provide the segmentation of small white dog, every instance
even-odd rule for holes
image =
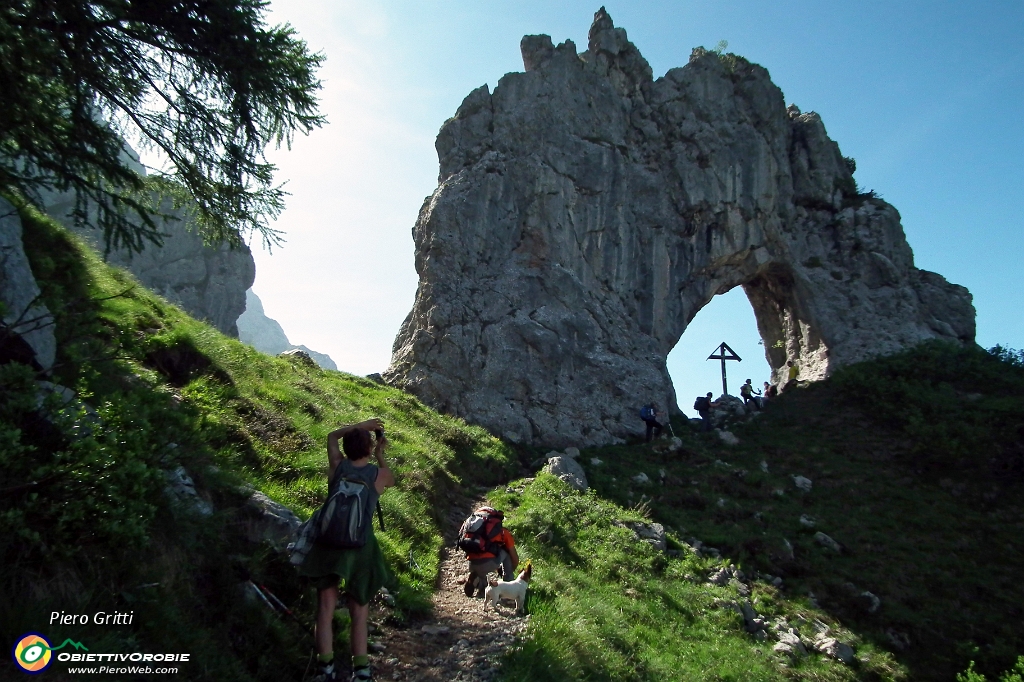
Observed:
[[[525,603],[525,597],[532,574],[532,563],[528,561],[526,566],[513,581],[506,581],[502,580],[490,584],[485,591],[483,607],[485,611],[490,603],[497,610],[498,602],[503,599],[514,600],[517,612],[522,613]]]

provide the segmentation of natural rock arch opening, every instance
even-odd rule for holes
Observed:
[[[506,74],[492,93],[484,86],[470,93],[438,134],[439,186],[424,203],[413,231],[419,286],[414,307],[400,329],[386,378],[432,405],[514,441],[555,446],[607,444],[640,433],[636,406],[652,398],[674,409],[676,401],[665,360],[690,321],[714,295],[740,285],[748,293],[776,378],[790,358],[801,365],[803,378],[820,378],[836,366],[895,351],[929,338],[974,341],[974,312],[969,291],[915,266],[896,209],[875,197],[857,194],[850,167],[816,115],[787,106],[766,70],[741,58],[695,50],[689,64],[654,81],[649,65],[602,9],[595,17],[587,50],[579,55],[571,40],[554,47],[548,36],[527,36],[521,42],[526,72]]]
[[[695,397],[710,391],[716,396],[721,393],[721,362],[706,359],[723,340],[742,358],[742,362],[727,361],[729,393],[738,396],[740,384],[750,377],[756,389],[763,390],[763,382],[771,380],[771,373],[752,307],[741,286],[717,295],[697,313],[667,357],[666,363],[680,409],[689,417],[697,417],[692,407]]]

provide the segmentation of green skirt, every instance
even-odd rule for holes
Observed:
[[[389,578],[382,552],[371,529],[366,545],[358,549],[332,549],[315,544],[298,569],[300,575],[316,579],[317,589],[322,589],[335,585],[340,585],[341,591],[352,597],[360,605],[367,604]]]

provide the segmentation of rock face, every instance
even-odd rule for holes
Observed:
[[[231,249],[227,244],[208,246],[190,226],[189,218],[184,210],[175,210],[167,199],[159,211],[170,215],[175,219],[158,221],[160,231],[166,234],[161,248],[148,243],[140,254],[131,254],[125,249],[115,250],[106,255],[107,263],[128,269],[146,287],[181,307],[193,317],[206,321],[228,336],[238,337],[236,321],[245,309],[245,292],[255,280],[255,263],[248,246]],[[44,190],[41,195],[45,212],[88,241],[102,253],[102,237],[97,230],[76,227],[72,215],[75,205],[75,193]],[[135,151],[125,143],[121,160],[128,167],[144,177],[146,171]]]
[[[277,355],[292,348],[291,344],[281,325],[275,320],[266,316],[262,303],[258,296],[251,289],[246,291],[246,305],[245,310],[239,317],[237,321],[239,340],[253,346],[262,352],[272,355]]]
[[[236,321],[245,309],[245,292],[255,280],[255,263],[248,246],[231,249],[227,244],[207,246],[196,232],[190,230],[188,218],[183,210],[173,210],[169,200],[161,208],[161,212],[177,216],[178,220],[163,220],[160,228],[166,235],[161,248],[148,243],[141,253],[131,254],[125,249],[112,250],[106,257],[107,263],[128,269],[146,287],[181,307],[193,317],[206,321],[228,336],[238,337]],[[47,194],[44,208],[49,215],[87,240],[102,253],[102,237],[97,230],[77,228],[71,216],[75,201],[73,192]]]
[[[53,319],[47,308],[38,299],[40,292],[24,250],[22,239],[23,230],[20,218],[15,207],[0,197],[0,315],[0,364],[13,360],[37,366],[37,369],[50,370],[55,359],[56,347]]]
[[[969,292],[933,273],[916,269],[895,208],[873,196],[858,194],[851,169],[817,115],[788,106],[766,70],[739,57],[695,49],[689,63],[654,81],[648,63],[602,9],[590,29],[588,50],[579,55],[571,40],[554,47],[548,36],[526,36],[521,45],[526,72],[506,74],[491,94],[485,85],[469,94],[438,134],[439,186],[424,203],[413,231],[419,285],[415,305],[399,331],[386,379],[441,410],[464,417],[514,441],[555,446],[605,444],[641,432],[636,408],[651,400],[676,408],[665,359],[697,312],[715,295],[741,285],[751,301],[776,382],[785,376],[787,359],[797,363],[801,380],[821,379],[837,366],[900,350],[926,339],[974,340],[974,311]]]
[[[266,316],[262,302],[251,289],[245,292],[246,310],[237,318],[238,338],[242,341],[269,355],[278,355],[293,350],[302,351],[322,368],[336,371],[338,367],[328,355],[311,350],[305,346],[291,344],[281,325],[275,320]]]

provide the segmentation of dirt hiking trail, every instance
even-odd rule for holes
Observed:
[[[455,537],[463,521],[476,508],[487,501],[483,498],[462,497],[454,500],[445,520],[444,539],[438,582],[432,598],[433,612],[430,617],[411,620],[404,628],[386,623],[389,609],[376,604],[371,607],[370,646],[374,678],[379,681],[392,680],[438,682],[485,682],[497,676],[499,663],[505,651],[512,646],[528,624],[529,616],[516,615],[514,607],[501,605],[497,614],[493,608],[483,609],[483,599],[469,598],[464,595],[464,582],[469,570],[464,553],[454,547]]]

